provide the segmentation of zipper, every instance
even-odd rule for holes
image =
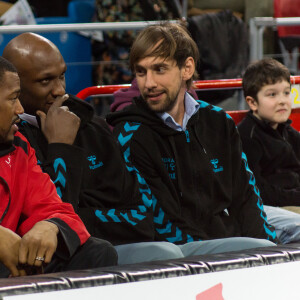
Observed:
[[[5,189],[7,190],[9,197],[9,198],[8,204],[5,210],[0,219],[0,224],[1,224],[3,220],[7,213],[10,206],[11,200],[11,193],[8,185],[4,178],[1,175],[0,178],[0,182],[1,180],[3,184]]]

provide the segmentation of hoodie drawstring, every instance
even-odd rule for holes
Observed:
[[[205,154],[207,154],[207,152],[200,140],[199,136],[198,136],[197,132],[194,127],[193,127],[196,138],[198,142],[202,148]]]
[[[187,143],[190,143],[189,131],[187,130],[183,131],[185,132],[186,138]]]

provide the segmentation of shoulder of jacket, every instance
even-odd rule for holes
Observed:
[[[200,100],[196,100],[200,105],[200,107],[197,113],[200,118],[205,121],[206,120],[211,124],[217,124],[215,125],[221,124],[228,123],[235,126],[234,120],[232,118],[226,111],[219,107]]]
[[[24,135],[19,132],[18,131],[15,135],[13,143],[17,150],[18,149],[22,149],[28,156],[30,146],[28,141],[27,140],[24,136]]]
[[[114,129],[114,133],[120,144],[123,147],[128,144],[130,144],[136,135],[136,134],[140,129],[146,127],[141,124],[141,123],[125,121],[123,122],[118,124]]]
[[[291,124],[290,124],[287,126],[286,127],[287,132],[288,132],[300,138],[300,132],[291,126]]]
[[[207,112],[211,112],[212,114],[227,115],[227,113],[220,107],[213,105],[201,100],[196,100],[197,102],[200,106],[199,111]],[[229,115],[227,116],[230,118],[232,118]]]

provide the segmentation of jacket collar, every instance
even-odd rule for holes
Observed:
[[[16,149],[14,145],[14,143],[10,144],[0,144],[0,157],[2,157],[12,152]]]
[[[247,116],[255,122],[255,123],[266,131],[274,135],[279,134],[282,136],[287,127],[293,122],[289,119],[285,122],[279,124],[277,129],[275,130],[270,126],[269,122],[265,120],[261,120],[254,116],[252,111],[247,112]]]

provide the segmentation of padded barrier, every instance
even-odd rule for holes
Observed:
[[[237,78],[235,79],[226,79],[208,80],[204,80],[194,81],[193,86],[198,90],[207,90],[230,89],[242,89],[242,78]],[[77,93],[77,97],[78,97],[84,100],[89,96],[98,95],[111,94],[118,90],[122,88],[129,88],[131,84],[123,84],[121,85],[111,85],[93,86],[89,86]],[[300,84],[300,76],[291,76],[291,85]]]
[[[299,131],[300,131],[300,108],[294,108],[293,107],[292,112],[289,118],[292,122],[291,126],[295,129]],[[246,110],[242,110],[238,111],[227,111],[227,112],[232,118],[235,122],[235,124],[237,124],[242,121],[248,111]]]
[[[176,277],[189,275],[202,274],[221,271],[270,265],[298,261],[300,261],[300,244],[291,244],[274,247],[259,248],[240,251],[209,255],[203,255],[180,259],[119,266],[77,271],[22,277],[4,279],[0,279],[0,297],[53,291],[108,285]]]

